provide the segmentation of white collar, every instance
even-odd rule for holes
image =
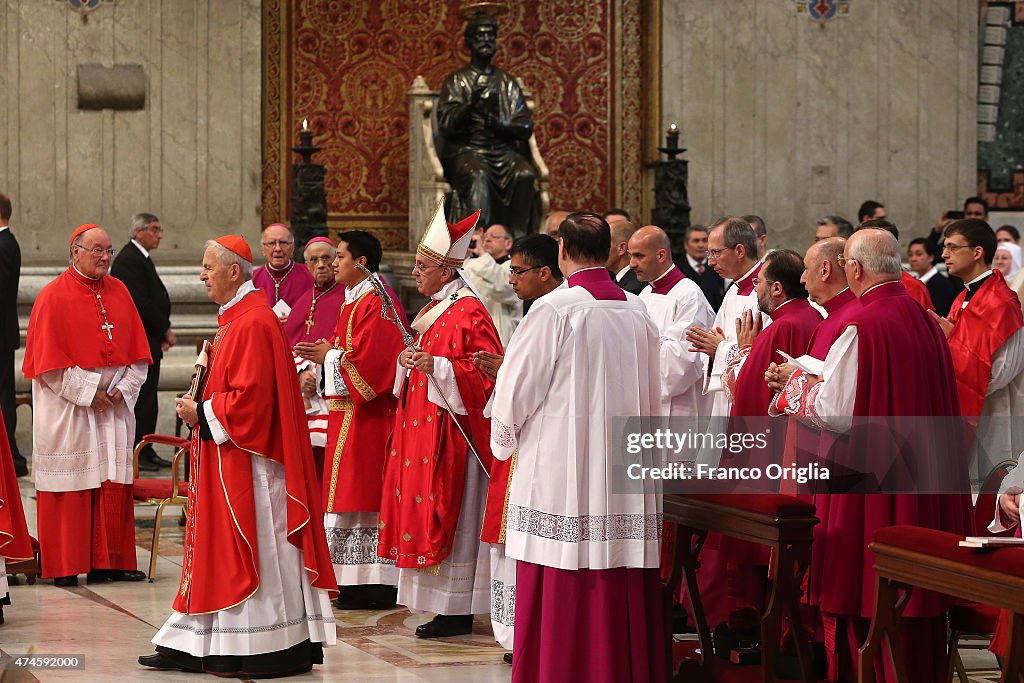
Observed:
[[[369,277],[368,277],[354,287],[346,288],[345,293],[345,303],[350,304],[372,289],[374,289]]]
[[[135,245],[148,260],[150,252],[145,248],[133,237],[130,242]]]
[[[988,270],[983,273],[969,282],[965,283],[965,288],[978,282],[991,275],[995,271],[991,270]]]
[[[623,277],[625,276],[630,269],[628,265],[625,267],[616,274],[615,278],[617,282]],[[590,268],[581,269],[581,270],[586,270]],[[581,271],[576,271],[579,272]]]
[[[861,298],[869,292],[877,288],[888,285],[900,283],[902,281],[898,280],[895,280],[883,282],[873,286],[861,294]]]
[[[668,267],[665,272],[650,282],[652,286],[667,275],[671,272],[674,264],[670,262]]]
[[[754,266],[743,275],[735,280],[736,282],[742,281],[746,279],[754,273],[763,265],[762,261],[757,261]]]
[[[224,314],[229,309],[240,301],[246,295],[257,290],[253,284],[251,279],[241,285],[233,298],[219,309],[219,314]]]
[[[460,289],[465,286],[465,283],[461,277],[457,277],[445,285],[441,290],[430,296],[431,299],[435,301],[440,301],[449,296],[453,295]]]
[[[82,277],[95,282],[97,282],[102,278],[96,278],[88,276],[81,272],[73,262],[72,267]]]
[[[2,225],[4,226],[0,226],[0,232],[2,232],[9,229],[9,226],[7,225]]]
[[[937,266],[933,266],[929,271],[919,277],[919,278],[922,283],[926,283],[934,276],[939,272]]]

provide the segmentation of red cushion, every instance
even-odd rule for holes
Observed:
[[[959,541],[963,540],[964,536],[937,530],[907,525],[880,528],[874,535],[874,541],[880,543],[963,564],[988,570],[1012,575],[1016,577],[1024,576],[1024,547],[1006,547],[990,549],[959,548]]]
[[[742,510],[779,517],[813,517],[815,513],[815,508],[813,504],[800,500],[793,496],[781,494],[759,494],[746,495],[730,494],[696,494],[686,496],[689,498],[719,505],[723,505]]]
[[[135,480],[133,487],[133,497],[141,499],[165,499],[171,497],[172,491],[172,481],[167,479],[141,478]],[[188,482],[179,482],[179,496],[187,497],[188,493]]]

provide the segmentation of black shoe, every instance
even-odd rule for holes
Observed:
[[[437,615],[433,620],[417,627],[415,631],[416,636],[422,638],[440,638],[472,634],[473,615]]]
[[[57,577],[54,580],[54,587],[77,587],[79,584],[77,575],[71,575],[73,576]]]
[[[26,460],[22,457],[20,460],[16,458],[14,461],[14,465],[16,477],[21,477],[28,476],[29,473]]]
[[[138,663],[143,666],[160,670],[173,670],[194,673],[202,673],[200,670],[192,669],[185,667],[158,653],[138,657]]]
[[[157,472],[161,469],[159,465],[147,459],[145,459],[140,456],[139,461],[139,472]]]
[[[136,582],[146,580],[146,574],[140,571],[126,570],[98,569],[94,569],[89,572],[87,576],[87,583],[101,583],[109,581],[115,581]]]
[[[396,606],[397,594],[397,587],[388,585],[373,584],[371,585],[359,585],[339,586],[339,595],[332,603],[334,607],[340,610],[381,610],[392,609]]]
[[[506,652],[503,656],[503,660],[507,665],[512,666],[513,662],[513,652]]]

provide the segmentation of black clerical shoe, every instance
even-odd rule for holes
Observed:
[[[512,666],[513,662],[513,652],[506,652],[503,656],[503,660],[507,665]]]
[[[146,459],[140,456],[139,461],[139,472],[157,472],[160,470],[160,466],[154,462],[148,459]]]
[[[87,583],[91,584],[96,583],[101,583],[109,581],[116,581],[137,582],[146,579],[146,574],[140,571],[126,570],[98,569],[93,569],[87,575]]]
[[[422,638],[438,638],[472,634],[473,615],[437,615],[433,620],[417,627],[415,631],[416,636]]]
[[[77,575],[71,575],[73,576],[57,577],[54,580],[54,587],[77,587],[79,584]]]
[[[171,660],[158,653],[138,657],[138,663],[143,666],[159,670],[173,670],[194,673],[202,673],[200,670],[188,668]]]
[[[339,595],[332,603],[334,607],[340,610],[381,610],[392,609],[396,606],[397,594],[397,587],[388,585],[372,584],[353,586],[354,585],[339,586]]]

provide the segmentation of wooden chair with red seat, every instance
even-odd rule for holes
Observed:
[[[948,658],[948,679],[951,680],[955,670],[960,683],[970,683],[959,652],[959,647],[965,647],[971,649],[986,649],[994,633],[999,616],[999,610],[991,606],[973,602],[952,606],[948,611],[949,635]],[[1006,536],[1015,534],[1015,529],[997,533],[990,533],[987,529],[993,517],[1000,488],[1004,479],[1016,465],[1016,461],[1006,460],[995,466],[983,482],[974,509],[975,535],[984,536]],[[977,643],[961,644],[962,637],[966,637]]]
[[[134,477],[133,496],[136,501],[157,505],[154,523],[148,579],[152,583],[154,579],[163,509],[169,505],[186,506],[188,501],[188,483],[180,480],[179,469],[182,457],[189,453],[189,439],[156,434],[145,435],[134,450]],[[147,444],[171,446],[176,449],[172,462],[170,479],[140,478],[138,464],[140,450]]]

